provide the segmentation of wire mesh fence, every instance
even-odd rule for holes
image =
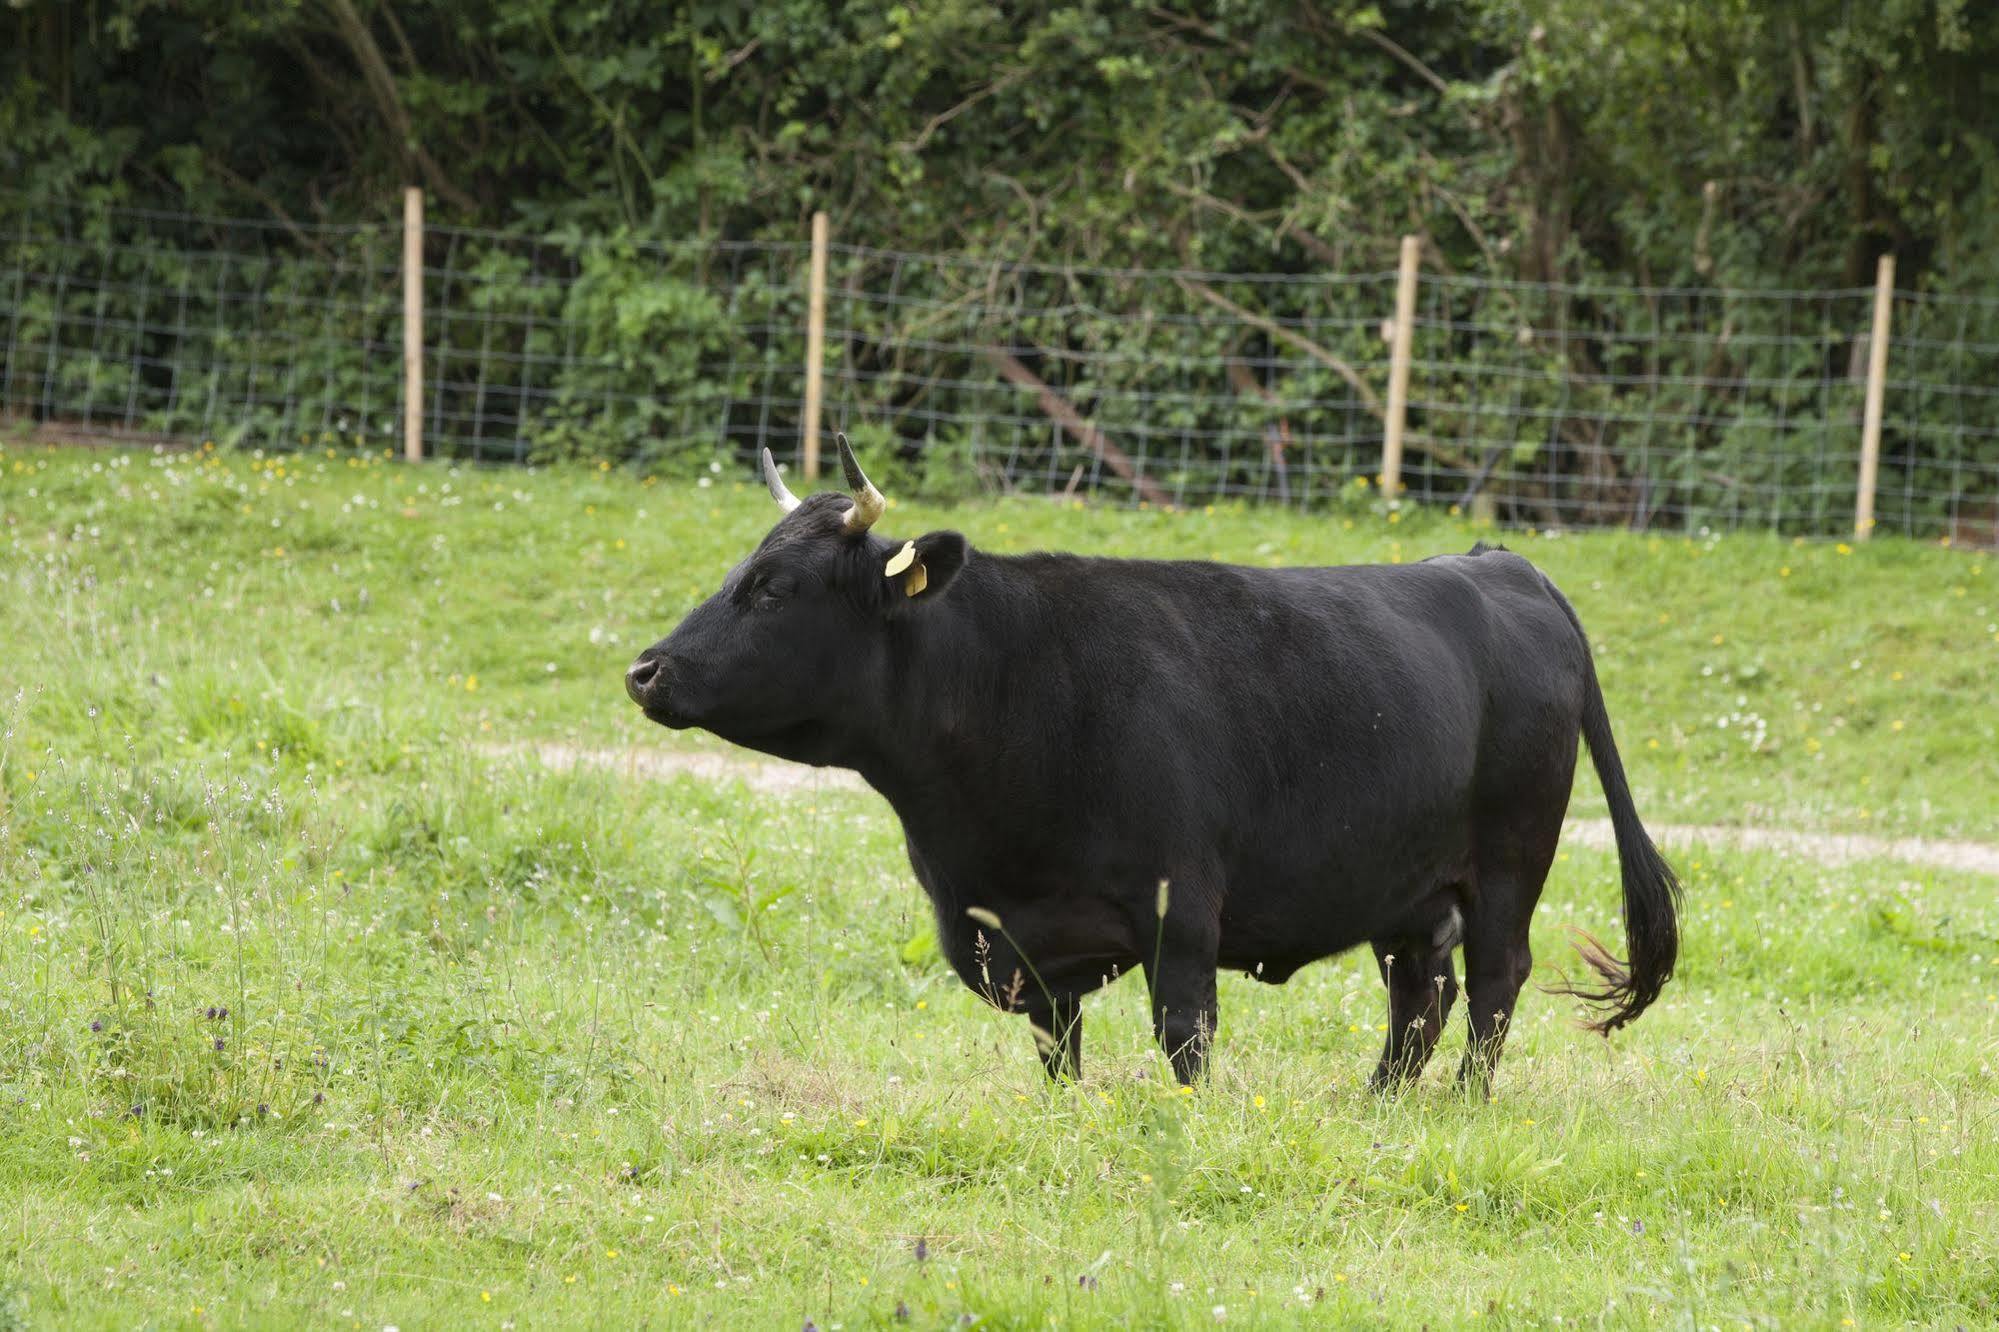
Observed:
[[[944,489],[1076,493],[1187,503],[1234,496],[1313,507],[1367,501],[1380,468],[1395,274],[1224,274],[1025,263],[833,245],[826,298],[826,428],[844,428],[902,484]],[[1508,524],[1846,531],[1852,524],[1872,292],[1757,291],[1545,284],[1426,274],[1418,287],[1403,482],[1409,500],[1486,511]],[[69,430],[283,446],[397,447],[403,408],[401,227],[216,218],[0,195],[1,415]],[[431,226],[423,237],[423,434],[430,453],[485,462],[619,457],[665,472],[800,454],[809,249],[803,244],[503,232]],[[1894,296],[1876,523],[1882,529],[1991,542],[1999,511],[1999,299],[1903,291]]]

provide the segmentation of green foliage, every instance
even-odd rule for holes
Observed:
[[[1918,276],[1973,287],[1999,262],[1980,218],[1993,193],[1994,30],[1960,0],[1909,0],[1861,9],[1824,0],[1604,7],[1573,0],[1482,0],[1474,6],[1230,3],[1182,9],[1056,4],[574,6],[527,0],[361,6],[347,28],[339,4],[262,10],[117,1],[94,23],[75,22],[57,0],[30,0],[10,18],[0,129],[15,186],[38,197],[158,200],[163,189],[188,211],[289,215],[302,221],[392,218],[403,179],[429,184],[438,220],[674,240],[799,236],[810,208],[831,208],[839,235],[888,247],[1053,262],[1249,270],[1384,267],[1401,232],[1423,230],[1451,269],[1542,279],[1608,274],[1657,283],[1812,286],[1867,277],[1850,263],[1892,246]],[[386,126],[406,117],[413,150]]]
[[[1574,284],[1510,310],[1454,290],[1438,304],[1493,325],[1422,386],[1446,448],[1417,494],[1447,503],[1483,468],[1513,521],[1747,521],[1822,532],[1834,524],[1825,432],[1851,429],[1847,364],[1866,315],[1861,302],[1709,309],[1675,341],[1674,314],[1611,286],[1821,289],[1867,283],[1876,253],[1895,252],[1904,288],[1986,292],[1999,277],[1991,214],[1999,199],[1999,30],[1961,0],[1626,5],[1540,0],[1085,5],[551,4],[544,0],[241,7],[117,0],[84,23],[60,0],[28,0],[0,48],[0,230],[15,270],[47,279],[18,288],[4,410],[272,445],[299,437],[394,441],[397,188],[424,183],[433,222],[488,227],[433,246],[428,308],[481,316],[433,319],[435,424],[446,449],[476,457],[631,458],[670,473],[795,426],[801,263],[730,247],[801,240],[813,209],[831,212],[835,238],[873,251],[835,256],[836,319],[851,419],[888,424],[922,484],[952,495],[994,485],[991,461],[1060,487],[1083,457],[1058,435],[992,437],[988,423],[1034,411],[973,349],[988,339],[1054,359],[1043,375],[1109,432],[1137,435],[1151,474],[1177,493],[1272,492],[1265,426],[1314,442],[1293,459],[1308,498],[1378,468],[1371,427],[1340,378],[1179,285],[1131,279],[1137,267],[1311,275],[1386,270],[1400,234],[1422,233],[1433,273]],[[1919,389],[1999,375],[1999,316],[1988,306],[1897,350],[1897,378],[1923,397],[1891,412],[1889,450],[1911,531],[1958,516],[1999,460],[1960,398]],[[1231,290],[1231,298],[1381,378],[1372,328],[1387,306],[1380,286]],[[1563,337],[1523,349],[1496,332],[1516,312],[1546,329],[1663,327],[1655,355]],[[1231,355],[1279,365],[1264,386],[1293,411],[1185,376]],[[274,220],[254,235],[101,212],[118,202]],[[1611,423],[1534,435],[1551,411]],[[1539,464],[1585,480],[1553,496],[1534,477]],[[1494,393],[1513,415],[1491,430]]]
[[[539,460],[601,456],[608,449],[649,462],[678,453],[712,438],[712,421],[719,406],[747,392],[743,376],[716,362],[732,348],[734,333],[730,312],[715,292],[686,277],[660,270],[661,253],[616,239],[584,247],[579,253],[576,279],[569,284],[559,318],[582,333],[579,363],[565,366],[552,402],[524,425]]]

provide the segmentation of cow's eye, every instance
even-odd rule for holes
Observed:
[[[752,588],[752,604],[756,609],[765,610],[776,609],[782,605],[790,590],[790,586],[787,580],[774,578],[761,580]]]

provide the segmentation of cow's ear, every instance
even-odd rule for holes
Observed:
[[[969,545],[963,535],[954,531],[931,532],[905,544],[890,555],[883,570],[893,589],[891,604],[896,609],[923,605],[941,596],[963,566],[969,554]]]

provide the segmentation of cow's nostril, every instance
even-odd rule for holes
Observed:
[[[636,698],[657,678],[659,671],[659,663],[657,658],[641,658],[630,667],[627,673],[627,691]]]

